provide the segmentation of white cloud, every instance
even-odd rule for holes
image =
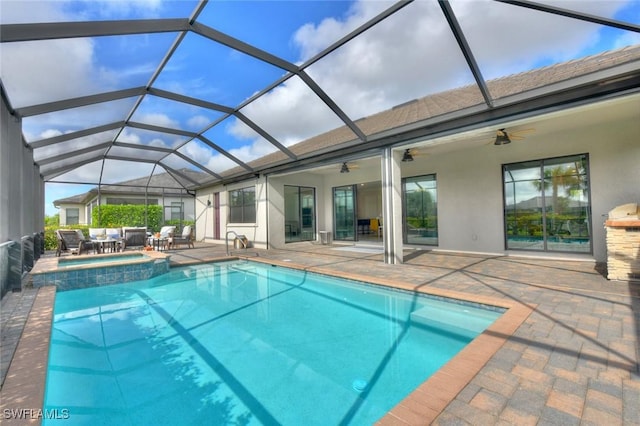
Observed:
[[[59,136],[63,134],[60,130],[56,129],[48,129],[41,133],[39,140],[40,139],[45,139],[54,137]]]
[[[169,148],[169,147],[165,141],[159,138],[153,138],[149,143],[150,146],[160,147],[165,148]]]
[[[108,142],[113,136],[115,132],[113,130],[108,132],[103,132],[75,139],[69,141],[61,142],[34,150],[34,157],[37,161],[43,158],[47,158],[69,153]],[[47,131],[46,133],[55,136],[56,131]]]
[[[2,65],[2,77],[14,107],[20,107],[38,104],[100,92],[94,83],[93,52],[93,42],[89,39],[69,39],[67,40],[46,40],[35,42],[27,42],[3,44],[0,53],[0,61]],[[23,90],[26,86],[30,90]]]
[[[127,17],[134,14],[143,12],[146,15],[159,12],[162,7],[162,0],[110,0],[106,1],[84,0],[87,8],[105,18],[110,18]]]
[[[70,19],[71,15],[65,12],[61,7],[60,3],[49,1],[35,1],[13,0],[0,0],[0,23],[5,24],[30,23],[33,22],[55,22],[64,21]]]
[[[203,129],[208,125],[210,124],[211,120],[207,117],[203,115],[197,115],[188,119],[187,123],[189,128],[192,129],[197,129],[198,131]]]
[[[141,144],[141,139],[139,135],[134,131],[131,130],[131,128],[125,128],[119,135],[117,140],[120,142],[130,143],[135,144]]]
[[[340,125],[341,123],[337,118],[299,78],[292,78],[283,85],[244,108],[242,112],[250,119],[263,128],[272,136],[285,145],[289,145]],[[235,120],[229,128],[230,133],[240,139],[246,139],[258,137],[255,131],[239,120]]]
[[[178,121],[170,117],[166,114],[160,113],[147,113],[140,115],[140,121],[144,123],[164,127],[168,128],[181,129]]]
[[[416,98],[473,83],[473,78],[439,6],[436,2],[416,1],[313,65],[307,70],[314,79],[353,120]],[[593,24],[509,5],[485,1],[454,1],[453,8],[486,80],[581,56],[601,40],[600,26]],[[331,127],[328,120],[336,118],[321,114],[324,108],[314,108],[309,91],[295,80],[291,79],[246,108],[246,114],[285,144],[316,134]],[[303,53],[301,63],[335,40],[335,33],[344,34],[374,14],[367,9],[375,2],[360,1],[345,18],[328,18],[316,25],[306,24],[297,31],[293,38]],[[611,17],[627,3],[623,1],[594,1],[577,3],[583,12]],[[230,131],[239,138],[251,137],[249,132],[237,123]],[[567,2],[560,1],[559,6],[567,8]]]
[[[308,72],[351,118],[356,119],[424,95],[467,84],[472,78],[437,2],[417,0],[312,66]],[[545,64],[579,57],[594,46],[604,45],[600,26],[496,2],[452,0],[451,4],[486,78],[495,78]],[[138,63],[122,58],[117,59],[122,69],[104,61],[92,39],[69,39],[1,45],[2,78],[14,107],[18,107],[105,91],[106,86],[118,87],[118,82],[132,75],[144,75],[154,67],[148,60]],[[293,78],[242,110],[246,115],[286,146],[342,124],[301,80]],[[160,12],[164,5],[160,0],[138,1],[122,0],[101,2],[85,0],[79,3],[56,1],[38,2],[2,0],[2,22],[52,22],[83,19],[96,13],[115,18],[143,12],[148,16]],[[354,2],[352,8],[343,16],[327,18],[316,24],[304,24],[291,38],[301,53],[298,64],[308,59],[391,4],[365,0]],[[132,101],[121,101],[116,109],[116,102],[43,116],[33,120],[25,119],[24,132],[29,141],[33,135],[53,135],[123,119],[131,109]],[[243,123],[231,120],[225,129],[240,147],[229,151],[245,162],[273,151],[274,147]],[[164,108],[142,116],[141,121],[166,127],[180,128],[181,121],[191,128],[203,128],[209,121],[203,114],[180,119]],[[629,2],[613,0],[580,2],[555,1],[561,7],[579,7],[581,12],[612,17]],[[177,92],[204,94],[221,88],[216,81],[177,81],[182,87]],[[205,162],[216,172],[230,160],[205,150],[191,158]],[[608,41],[611,48],[640,41],[638,35],[627,33],[617,40]],[[133,132],[125,132],[120,139],[140,143],[143,137]],[[157,137],[148,140],[155,146],[172,146],[177,141],[165,141]],[[176,52],[187,55],[194,52]]]

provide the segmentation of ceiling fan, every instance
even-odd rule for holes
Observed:
[[[340,167],[340,173],[348,173],[352,170],[358,169],[360,167],[355,163],[353,163],[343,162],[341,166]]]
[[[524,140],[527,135],[535,131],[535,129],[519,129],[507,132],[506,128],[501,128],[496,131],[496,136],[494,140],[492,140],[493,144],[497,146],[511,143],[513,141],[517,141]]]
[[[409,162],[413,161],[415,157],[422,156],[427,154],[416,148],[407,148],[403,153],[402,161],[405,162]]]

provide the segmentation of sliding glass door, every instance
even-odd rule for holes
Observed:
[[[356,187],[353,185],[338,187],[333,188],[334,236],[335,240],[342,240],[355,241],[356,233]]]
[[[435,175],[426,175],[403,179],[404,223],[404,231],[405,241],[407,244],[438,245],[437,191]]]
[[[285,197],[285,242],[304,241],[313,241],[316,237],[316,223],[315,219],[316,215],[315,206],[315,189],[310,187],[302,187],[285,185],[284,189]]]
[[[591,224],[588,173],[588,154],[540,160],[504,165],[503,170],[505,206],[505,223],[506,249],[513,249],[586,253],[592,252],[590,229]]]

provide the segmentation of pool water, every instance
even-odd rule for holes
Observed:
[[[500,310],[446,301],[305,272],[252,262],[238,261],[174,268],[168,273],[146,281],[68,291],[56,295],[45,396],[45,409],[68,409],[69,419],[44,419],[44,423],[123,425],[243,424],[288,425],[373,424],[502,314]]]

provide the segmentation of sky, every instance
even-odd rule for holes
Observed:
[[[436,1],[417,0],[365,33],[309,66],[306,71],[353,121],[420,97],[474,82]],[[14,108],[146,85],[178,34],[162,33],[115,37],[83,38],[0,44],[0,76]],[[451,4],[485,78],[492,79],[640,42],[638,34],[532,11],[497,2],[451,0]],[[385,1],[295,1],[210,1],[196,21],[298,65],[307,63],[315,55],[394,3]],[[152,86],[153,87],[235,108],[284,75],[285,71],[189,32]],[[189,17],[198,3],[193,1],[125,0],[24,1],[0,0],[0,22],[5,23],[51,22]],[[343,124],[301,79],[293,77],[240,110],[286,147]],[[147,95],[133,115],[131,121],[199,132],[222,120],[203,135],[245,162],[274,151],[275,147],[241,121],[211,110]],[[136,98],[125,99],[23,119],[23,133],[29,142],[125,119],[132,110]],[[169,148],[181,147],[179,151],[215,174],[235,164],[198,140],[128,127],[118,138],[120,142]],[[101,161],[88,164],[57,178],[62,181],[97,183],[103,170],[102,183],[112,183],[147,175],[154,170],[151,164],[108,160],[103,169]],[[573,1],[546,2],[582,12],[640,24],[640,0]],[[103,133],[35,150],[35,160],[110,141],[116,132]],[[46,215],[54,214],[53,200],[81,193],[92,187],[55,183],[46,184]],[[172,168],[194,167],[176,155],[163,159]],[[109,154],[126,156],[130,150],[120,147]],[[159,159],[165,154],[149,152],[144,158]]]

